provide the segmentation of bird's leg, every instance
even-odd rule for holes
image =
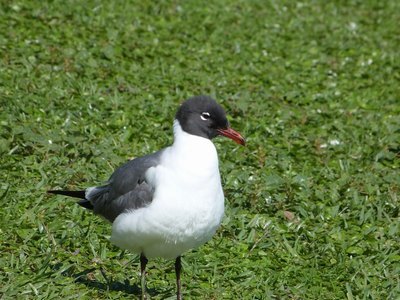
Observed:
[[[143,300],[147,299],[146,284],[145,276],[146,274],[146,267],[148,260],[142,252],[140,256],[141,275],[141,289],[142,293],[141,298]]]
[[[177,300],[182,300],[181,289],[181,284],[180,275],[182,267],[181,262],[181,256],[179,256],[176,258],[175,265],[176,281],[177,287]]]

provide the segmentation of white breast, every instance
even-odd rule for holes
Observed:
[[[148,258],[157,257],[174,258],[188,250],[199,246],[211,238],[220,224],[224,210],[224,198],[220,180],[217,152],[212,142],[208,139],[188,134],[182,131],[177,120],[174,124],[175,141],[173,145],[165,149],[162,155],[160,164],[156,167],[149,169],[145,177],[155,188],[155,194],[152,202],[149,206],[120,215],[113,223],[112,242],[122,248],[137,252],[143,252]]]

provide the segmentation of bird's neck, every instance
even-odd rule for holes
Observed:
[[[174,141],[173,146],[181,146],[181,145],[185,147],[195,147],[200,145],[198,144],[202,144],[211,146],[215,148],[213,143],[212,143],[210,139],[199,136],[198,135],[190,134],[183,130],[178,120],[175,119],[174,122],[173,126],[174,136]]]
[[[205,138],[195,135],[190,134],[182,130],[178,120],[174,120],[174,142],[171,147],[171,150],[180,157],[185,158],[185,162],[191,161],[196,164],[201,163],[207,165],[218,166],[218,159],[216,149],[214,145],[210,139]]]

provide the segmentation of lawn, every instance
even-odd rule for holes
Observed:
[[[400,0],[379,1],[237,1],[219,0],[201,3],[197,1],[32,1],[0,1],[0,202],[0,299],[133,299],[140,297],[139,260],[136,255],[119,250],[109,242],[110,225],[63,197],[46,195],[46,190],[56,188],[76,189],[103,183],[115,168],[129,159],[152,152],[171,143],[174,113],[180,102],[193,95],[206,94],[215,97],[227,110],[231,124],[247,138],[247,147],[241,147],[224,138],[216,140],[226,201],[226,214],[221,228],[209,243],[183,256],[183,297],[190,299],[400,299],[400,63]],[[175,291],[173,261],[153,260],[149,262],[148,285],[152,299],[173,299]]]

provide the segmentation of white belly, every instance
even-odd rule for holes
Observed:
[[[113,243],[122,248],[138,253],[144,253],[146,257],[150,258],[154,257],[175,258],[190,249],[198,247],[211,239],[221,222],[224,210],[223,197],[222,189],[217,197],[213,199],[215,205],[196,205],[194,197],[187,196],[187,202],[179,205],[177,202],[171,201],[167,204],[168,200],[156,199],[150,206],[120,215],[113,223],[113,230],[111,239]]]
[[[116,218],[113,224],[111,240],[118,247],[138,253],[142,253],[149,258],[156,257],[175,258],[190,249],[198,247],[208,241],[215,233],[221,222],[224,211],[224,198],[220,180],[216,151],[214,145],[207,139],[196,137],[190,141],[191,149],[186,145],[178,144],[166,149],[161,160],[161,165],[150,169],[146,175],[149,182],[154,183],[156,189],[152,203],[146,207],[122,214]],[[183,145],[186,152],[180,152]]]

